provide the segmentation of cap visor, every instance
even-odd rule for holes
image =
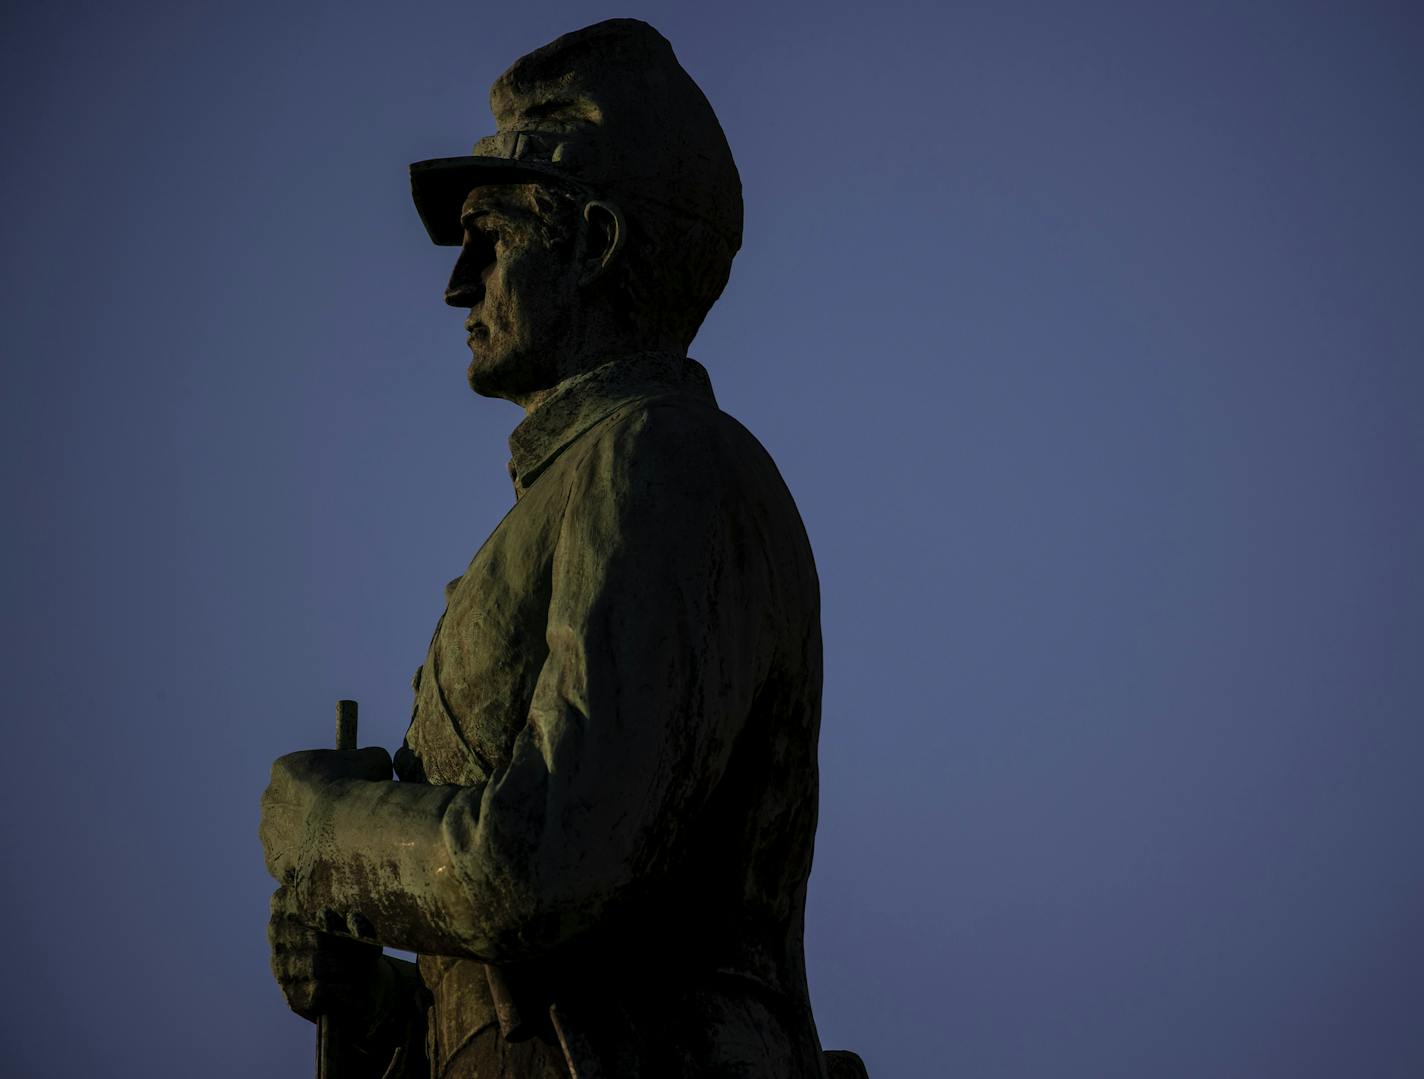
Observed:
[[[494,184],[568,179],[556,170],[502,158],[467,156],[419,161],[411,164],[410,175],[413,199],[420,217],[434,243],[445,246],[459,246],[464,236],[459,216],[470,191],[478,187]]]

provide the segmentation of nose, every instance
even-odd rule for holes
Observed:
[[[495,251],[493,242],[479,232],[467,231],[458,257],[444,295],[444,302],[452,307],[471,308],[479,305],[484,298],[485,281],[495,262]]]

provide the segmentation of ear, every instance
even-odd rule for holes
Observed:
[[[587,227],[586,234],[587,244],[580,284],[587,285],[602,277],[620,253],[627,234],[626,222],[620,209],[614,204],[594,199],[584,206],[583,214]]]

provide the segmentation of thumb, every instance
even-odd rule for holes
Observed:
[[[393,778],[392,758],[384,747],[368,747],[350,752],[352,769],[351,776],[370,781],[385,781]]]

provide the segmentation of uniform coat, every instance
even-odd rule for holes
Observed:
[[[432,995],[426,1046],[434,1076],[736,1076],[801,1079],[825,1074],[804,978],[803,917],[817,807],[817,745],[822,674],[818,589],[809,543],[791,497],[768,454],[742,426],[717,408],[705,370],[682,356],[643,354],[613,360],[562,383],[511,436],[516,503],[455,583],[417,679],[413,721],[396,764],[401,783],[346,783],[314,813],[301,901],[372,926],[375,940],[420,952],[420,973]]]

